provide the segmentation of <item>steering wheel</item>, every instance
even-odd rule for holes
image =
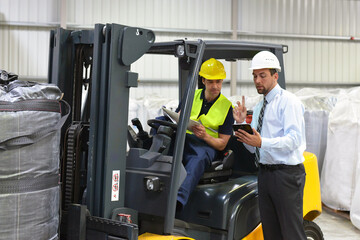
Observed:
[[[167,126],[171,128],[176,131],[177,127],[177,124],[173,123],[173,122],[157,119],[149,119],[147,122],[148,125],[153,128],[158,129],[160,125]]]

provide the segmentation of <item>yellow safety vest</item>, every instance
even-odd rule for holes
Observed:
[[[219,126],[223,125],[224,122],[228,113],[229,109],[232,105],[230,101],[226,97],[221,94],[217,100],[213,104],[206,115],[203,114],[199,116],[203,102],[203,99],[200,98],[203,89],[199,89],[195,91],[193,104],[192,107],[190,119],[197,121],[201,120],[202,125],[206,126],[206,132],[213,137],[218,138],[218,132]],[[193,134],[191,131],[187,130],[187,133]],[[216,132],[212,131],[211,129],[215,130]]]

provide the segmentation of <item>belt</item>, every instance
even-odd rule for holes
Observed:
[[[275,170],[288,169],[292,169],[297,168],[303,165],[302,163],[295,165],[278,164],[265,164],[259,163],[260,168],[267,170],[273,171]]]

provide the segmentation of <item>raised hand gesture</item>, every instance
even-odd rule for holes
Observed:
[[[236,122],[238,123],[242,123],[246,119],[247,113],[247,108],[245,106],[245,98],[246,97],[242,96],[242,103],[241,105],[239,101],[237,101],[237,105],[233,110],[233,116]]]

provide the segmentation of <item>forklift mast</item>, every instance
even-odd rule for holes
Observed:
[[[125,171],[126,153],[126,133],[128,117],[129,95],[129,87],[137,87],[137,73],[130,72],[130,65],[144,54],[156,40],[153,31],[114,24],[96,24],[94,30],[72,31],[59,28],[56,33],[52,33],[52,46],[50,55],[54,60],[50,61],[49,82],[58,85],[64,94],[64,100],[72,103],[73,108],[72,117],[73,121],[80,121],[79,112],[79,105],[81,98],[81,92],[78,86],[83,84],[75,76],[90,64],[76,64],[79,57],[78,51],[82,49],[88,55],[83,59],[92,61],[92,67],[90,116],[88,120],[91,122],[89,142],[88,175],[86,198],[87,207],[94,216],[111,218],[112,209],[124,206]]]
[[[113,208],[124,207],[126,160],[126,142],[128,116],[129,98],[129,91],[130,87],[136,87],[138,74],[130,71],[130,65],[144,54],[155,41],[155,36],[152,31],[148,30],[117,25],[101,25],[99,24],[95,26],[94,35],[94,64],[92,84],[90,123],[89,151],[87,196],[86,200],[88,208],[93,215],[107,218],[111,218]]]
[[[96,24],[94,30],[73,31],[60,28],[51,32],[49,68],[48,78],[50,83],[57,84],[64,94],[64,100],[70,103],[73,108],[71,121],[81,121],[90,122],[87,167],[86,191],[82,192],[76,201],[67,203],[85,203],[92,216],[111,219],[113,209],[124,207],[126,161],[127,131],[129,96],[129,87],[137,87],[138,74],[130,71],[130,65],[144,54],[155,41],[155,34],[150,30],[114,24]],[[63,192],[71,191],[76,187],[73,181],[76,177],[74,169],[68,168],[61,180],[63,185],[68,185],[63,188]],[[87,85],[89,91],[87,100],[82,103],[83,87]],[[81,104],[85,105],[85,110],[81,111]],[[62,209],[66,210],[70,207],[62,205]],[[70,121],[65,128],[70,126]],[[86,70],[91,67],[91,71]]]

